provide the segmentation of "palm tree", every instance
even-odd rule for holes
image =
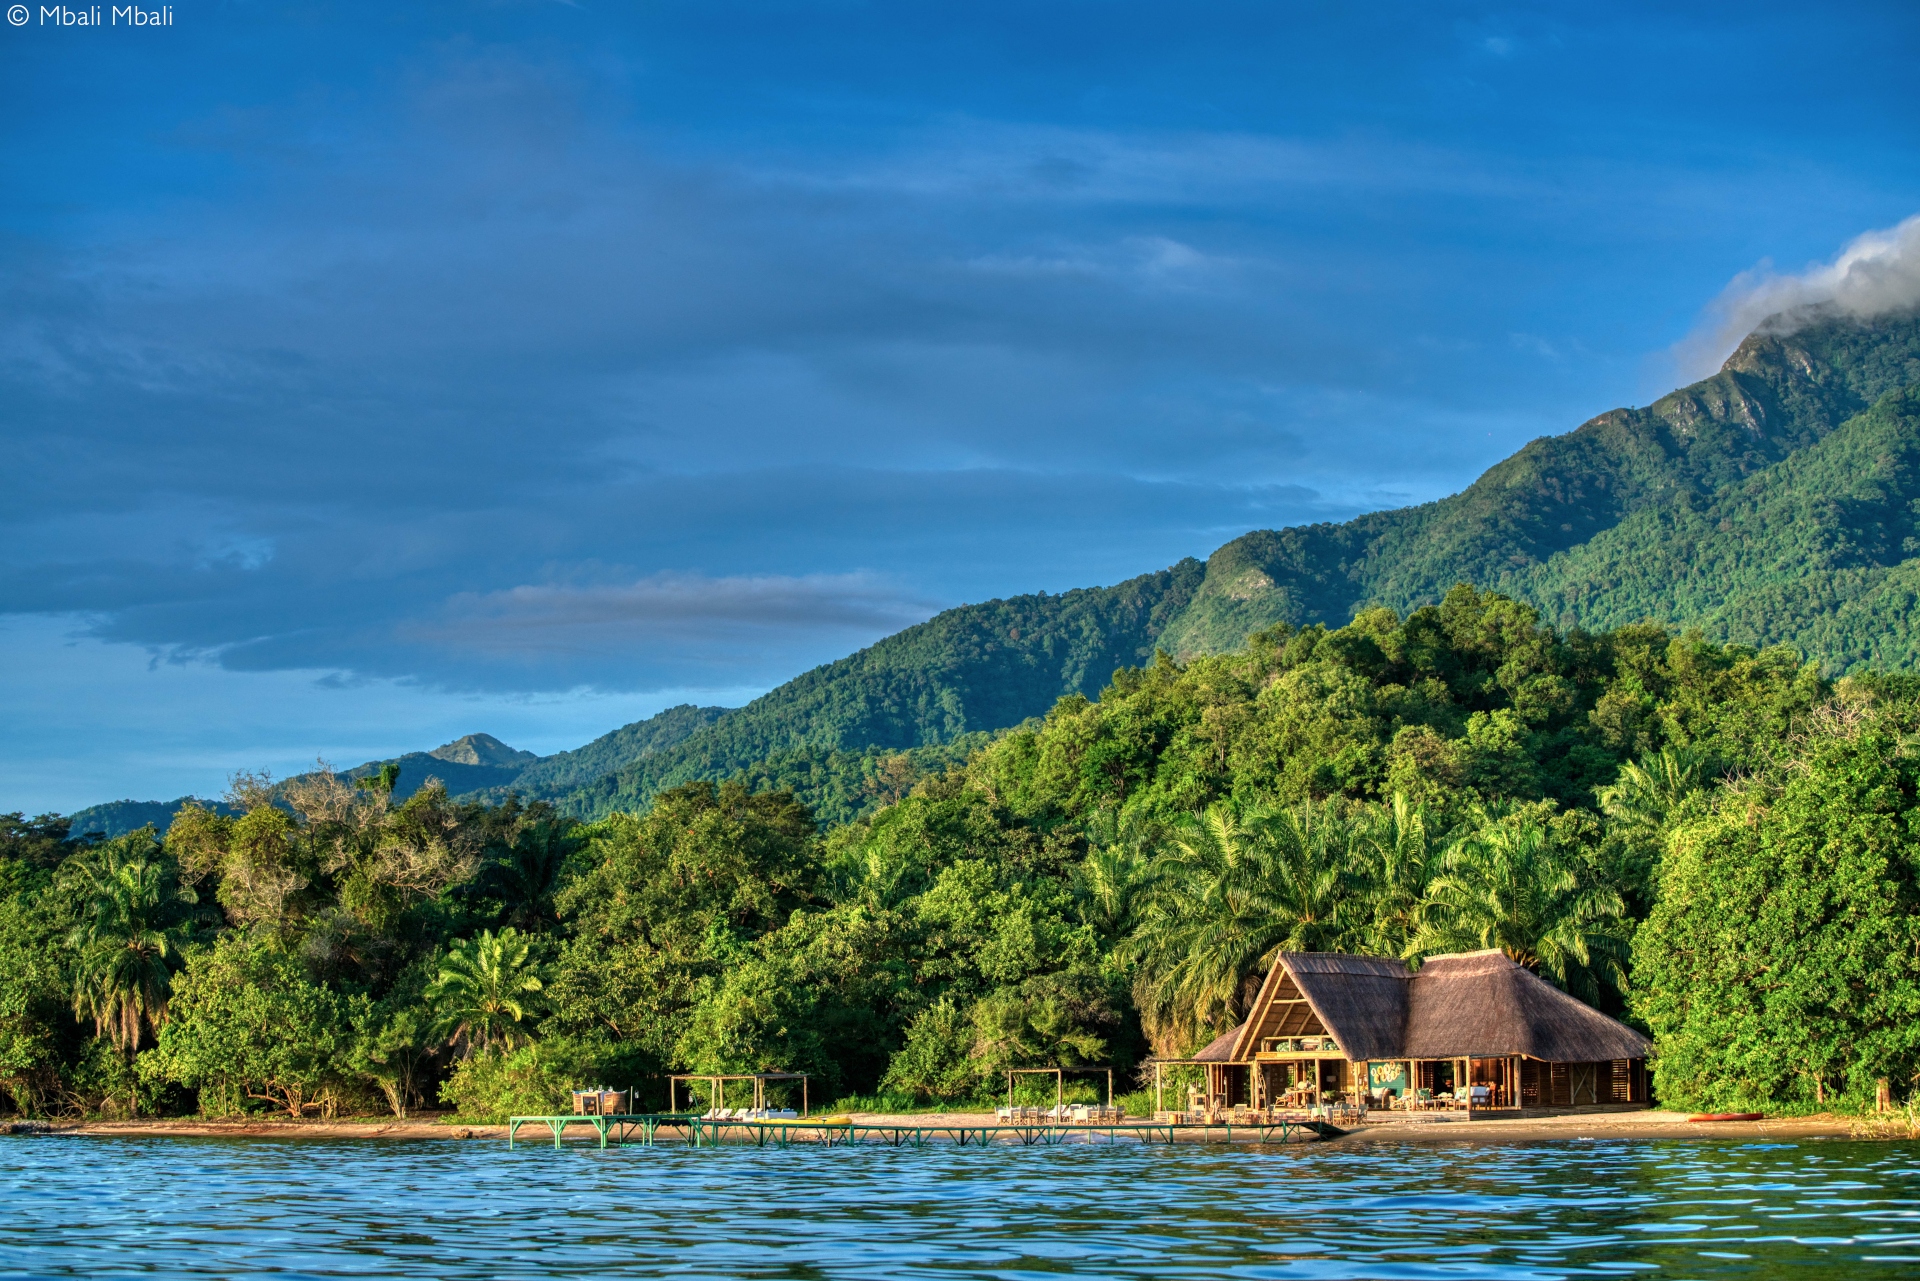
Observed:
[[[84,897],[81,920],[69,932],[67,942],[76,954],[72,975],[73,1010],[76,1019],[92,1018],[98,1035],[108,1037],[130,1065],[146,1034],[165,1024],[170,990],[170,959],[177,954],[178,928],[165,920],[173,906],[198,901],[192,890],[180,885],[156,856],[159,850],[150,828],[103,845],[71,860],[65,868],[63,887]],[[137,1094],[130,1094],[130,1110],[137,1112]]]
[[[1670,817],[1689,796],[1706,788],[1705,762],[1689,751],[1666,748],[1656,755],[1622,765],[1614,783],[1596,790],[1603,813],[1630,831],[1655,839]]]
[[[1370,906],[1371,920],[1364,932],[1366,951],[1381,956],[1401,956],[1418,930],[1420,913],[1434,861],[1426,811],[1402,793],[1395,792],[1388,807],[1369,810],[1360,821],[1361,829],[1354,843],[1356,876],[1364,883],[1362,897]]]
[[[1137,964],[1135,997],[1149,1032],[1159,1044],[1194,1038],[1201,1029],[1240,1017],[1280,950],[1318,950],[1337,945],[1343,926],[1340,916],[1347,866],[1346,840],[1352,832],[1332,807],[1275,812],[1253,808],[1243,816],[1221,803],[1175,829],[1166,851],[1151,863],[1138,896],[1136,929],[1126,952]]]
[[[509,1050],[531,1037],[522,1024],[536,1010],[536,996],[544,987],[539,967],[531,958],[533,940],[508,926],[497,934],[487,930],[470,940],[455,940],[435,979],[423,992],[437,1014],[436,1035],[445,1037],[448,1044],[463,1042],[468,1050],[490,1051],[496,1045]]]
[[[1409,957],[1494,948],[1586,1000],[1597,1000],[1601,978],[1624,991],[1628,934],[1624,905],[1618,893],[1588,885],[1573,855],[1559,847],[1544,824],[1528,814],[1485,823],[1477,833],[1456,842],[1445,852],[1442,873],[1429,885],[1419,929],[1402,954]]]
[[[1074,874],[1072,883],[1082,919],[1112,937],[1123,933],[1131,915],[1134,902],[1155,856],[1162,850],[1166,837],[1165,826],[1138,810],[1122,815],[1110,809],[1097,813],[1088,824],[1089,854]]]
[[[529,932],[540,932],[556,923],[552,899],[560,884],[567,861],[580,843],[570,822],[552,817],[536,817],[519,828],[502,854],[483,866],[478,888],[501,899],[507,924]]]
[[[1656,754],[1622,765],[1613,784],[1596,789],[1596,796],[1616,838],[1612,843],[1611,880],[1620,887],[1633,915],[1643,917],[1652,907],[1660,862],[1669,830],[1684,817],[1692,799],[1705,793],[1710,780],[1706,760],[1684,749],[1667,748]]]
[[[1276,846],[1274,895],[1279,908],[1292,922],[1278,950],[1303,951],[1337,950],[1346,944],[1355,857],[1356,825],[1341,815],[1338,802],[1330,799],[1317,808],[1306,806],[1259,815],[1256,821],[1266,839]],[[1269,954],[1259,967],[1263,973],[1273,960]]]

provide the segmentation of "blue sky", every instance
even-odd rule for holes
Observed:
[[[479,729],[546,753],[681,700],[734,703],[952,603],[1126,579],[1258,528],[1335,517],[1452,493],[1523,442],[1684,382],[1714,352],[1714,305],[1743,272],[1796,272],[1920,211],[1920,11],[1909,5],[1596,6],[971,4],[228,4],[178,4],[161,30],[0,27],[0,429],[9,463],[0,542],[0,809],[64,810],[105,799],[218,793],[231,770],[390,756]]]

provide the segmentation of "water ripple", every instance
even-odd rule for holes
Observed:
[[[1585,1276],[1779,1277],[1797,1275],[1909,1276],[1920,1255],[1920,1145],[1592,1143],[1502,1147],[1372,1146],[1362,1150],[1091,1147],[1034,1149],[508,1150],[501,1144],[37,1137],[0,1139],[0,1198],[7,1210],[0,1275],[521,1278],[602,1275],[752,1278],[1185,1278],[1314,1281],[1360,1279],[1546,1281]]]

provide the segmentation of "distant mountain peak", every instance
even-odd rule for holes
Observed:
[[[433,750],[428,755],[439,760],[462,765],[495,767],[532,764],[543,758],[533,753],[514,749],[495,737],[484,733],[467,735]]]

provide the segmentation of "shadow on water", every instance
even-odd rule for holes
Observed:
[[[9,1220],[0,1241],[0,1275],[151,1275],[492,1278],[602,1275],[781,1278],[901,1277],[1496,1278],[1506,1281],[1612,1275],[1701,1278],[1920,1276],[1920,1145],[1831,1142],[1776,1144],[1597,1142],[1511,1146],[1312,1148],[793,1149],[508,1149],[502,1144],[38,1137],[0,1140],[0,1199]]]

